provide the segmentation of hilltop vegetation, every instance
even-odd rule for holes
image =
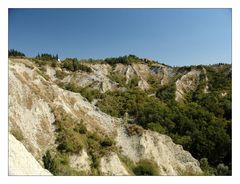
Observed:
[[[8,52],[8,56],[11,57],[25,57],[25,54],[19,51],[12,49],[11,48]]]

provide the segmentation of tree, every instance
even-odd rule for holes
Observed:
[[[9,49],[11,50],[8,50],[8,55],[9,57],[13,56],[14,57],[19,57],[17,56],[21,57],[25,57],[25,54],[19,51],[13,49]]]
[[[230,173],[228,166],[227,166],[222,163],[220,164],[218,164],[217,169],[217,175],[224,176],[225,175],[229,175]]]

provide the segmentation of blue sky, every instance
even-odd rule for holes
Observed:
[[[60,58],[72,57],[83,58],[103,58],[134,54],[140,57],[153,59],[171,65],[176,65],[209,64],[221,62],[227,63],[231,63],[231,9],[9,9],[9,48],[18,50],[23,52],[28,56],[32,57],[40,53],[47,53],[58,54]]]

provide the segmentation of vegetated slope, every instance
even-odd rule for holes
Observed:
[[[53,174],[68,175],[97,175],[101,174],[110,175],[125,175],[129,174],[154,175],[196,174],[201,172],[193,158],[173,143],[170,138],[161,134],[166,134],[172,138],[174,142],[180,144],[200,161],[204,174],[231,175],[231,65],[222,64],[207,66],[173,67],[131,55],[117,58],[110,58],[98,61],[80,61],[69,58],[60,63],[52,60],[40,58],[36,59],[11,59],[13,78],[18,76],[20,80],[28,78],[25,73],[30,73],[31,77],[25,81],[30,87],[13,87],[13,104],[18,101],[11,113],[15,120],[11,121],[10,126],[17,123],[17,130],[24,130],[24,121],[31,122],[30,126],[37,130],[27,132],[28,136],[33,136],[37,132],[48,134],[50,142],[37,141],[37,136],[30,140],[23,138],[22,142],[33,147],[31,151],[40,162],[43,155],[44,164]],[[41,110],[32,109],[28,111],[23,108],[27,95],[15,93],[19,88],[24,92],[37,91],[30,95],[35,103]],[[48,128],[41,129],[38,122],[42,122],[44,116]],[[29,114],[32,119],[37,119],[36,123],[28,120]],[[44,112],[42,116],[35,112]],[[16,114],[25,114],[19,118]],[[24,84],[24,80],[19,83]],[[13,129],[18,134],[20,132]]]
[[[23,144],[39,163],[55,175],[177,175],[186,174],[197,175],[202,173],[197,160],[193,158],[189,152],[183,150],[182,146],[174,144],[170,137],[153,131],[144,129],[140,126],[133,124],[129,124],[121,118],[112,117],[102,112],[99,108],[92,104],[78,93],[63,89],[57,85],[57,81],[55,75],[56,70],[61,70],[61,68],[53,68],[47,65],[42,67],[29,59],[9,59],[9,127],[10,133]],[[73,75],[78,75],[78,72],[74,73],[65,70],[68,76]],[[28,174],[20,164],[18,169],[23,169],[22,174]],[[14,168],[10,166],[10,173],[14,174]],[[14,160],[14,156],[10,156],[10,163]]]

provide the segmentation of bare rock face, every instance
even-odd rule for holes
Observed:
[[[85,152],[84,148],[80,154],[75,154],[70,156],[70,159],[69,157],[71,167],[75,169],[80,171],[84,171],[89,173],[91,168],[90,167],[90,162],[89,157],[86,151]]]
[[[9,122],[10,132],[21,132],[21,142],[17,141],[12,135],[9,142],[13,145],[10,149],[10,174],[30,174],[34,175],[43,174],[45,170],[40,165],[36,166],[38,162],[41,163],[41,159],[46,150],[55,146],[55,129],[53,123],[56,119],[52,111],[57,108],[61,108],[70,116],[76,120],[83,120],[88,131],[93,132],[97,132],[115,139],[117,148],[122,152],[113,151],[109,156],[103,156],[100,160],[100,170],[103,175],[130,175],[127,166],[119,159],[119,154],[129,158],[132,162],[137,164],[140,160],[147,159],[151,159],[157,164],[160,175],[178,175],[189,170],[194,174],[202,173],[198,161],[192,157],[190,153],[186,151],[180,146],[173,143],[170,137],[151,131],[144,130],[143,134],[129,136],[125,128],[123,119],[112,117],[102,112],[78,93],[65,90],[56,85],[53,78],[45,76],[36,66],[28,66],[33,62],[19,59],[9,60]],[[81,154],[71,155],[69,159],[71,167],[81,171],[90,172],[91,166],[90,155],[84,150]],[[148,74],[149,70],[141,65],[123,69],[120,64],[117,70],[129,70],[128,75],[136,74],[141,76],[143,81]],[[89,74],[89,78],[93,77],[97,77],[97,72],[99,78],[106,76],[110,69],[105,65],[100,71],[97,66],[94,66],[96,71],[94,74]],[[181,78],[182,88],[178,88],[183,90],[188,84],[185,80],[186,77],[195,76],[193,82],[197,81],[198,72],[196,71]],[[31,171],[22,166],[17,166],[22,164],[29,159]],[[55,72],[51,69],[46,72],[53,76]]]
[[[132,65],[117,64],[114,70],[114,72],[118,73],[124,76],[125,76],[126,80],[126,84],[127,84],[129,80],[133,77],[137,75],[137,74],[133,67],[132,66]]]
[[[121,162],[117,154],[113,153],[111,155],[103,157],[101,160],[100,164],[101,166],[101,172],[104,174],[102,175],[119,176],[125,176],[130,174],[128,172],[122,163]]]
[[[144,79],[140,79],[142,80],[139,80],[138,85],[139,88],[143,90],[145,90],[149,89],[149,85]]]
[[[138,135],[128,136],[125,132],[125,128],[120,128],[118,131],[117,141],[117,145],[122,148],[122,154],[130,159],[136,163],[140,161],[140,160],[144,160],[149,159],[153,161],[158,164],[160,175],[177,175],[181,172],[186,171],[190,171],[189,175],[190,174],[198,173],[199,174],[202,172],[199,166],[199,162],[191,156],[189,152],[183,150],[182,146],[174,144],[171,138],[165,135],[160,134],[152,131],[144,131],[143,135]]]
[[[13,135],[9,134],[9,175],[52,175],[48,170],[44,169],[43,168],[36,160],[32,154],[28,152],[26,148],[24,147],[22,143],[17,140]]]
[[[176,101],[180,101],[184,99],[185,94],[191,91],[195,91],[196,90],[199,83],[200,77],[200,75],[201,71],[197,70],[194,69],[181,77],[181,78],[176,81],[176,88],[175,99]]]
[[[41,159],[46,150],[54,143],[54,128],[52,124],[55,120],[50,107],[51,90],[49,90],[49,86],[46,81],[42,76],[38,74],[39,70],[29,68],[20,62],[15,61],[13,65],[10,60],[9,71],[9,123],[10,131],[14,132],[17,128],[18,132],[22,132],[23,136],[23,141],[26,147],[37,159]]]
[[[204,89],[204,93],[208,93],[208,89],[209,89],[208,85],[208,81],[207,72],[205,68],[203,68],[203,73],[205,77],[206,85]]]
[[[80,72],[70,72],[64,71],[69,74],[62,79],[57,79],[60,80],[64,83],[70,83],[70,82],[74,83],[78,86],[83,88],[88,87],[98,90],[102,93],[104,93],[108,91],[112,91],[119,90],[117,82],[111,80],[109,77],[112,73],[121,75],[125,77],[126,81],[125,83],[128,84],[129,81],[134,78],[138,78],[138,87],[143,90],[149,90],[150,86],[147,81],[150,75],[153,75],[155,79],[161,80],[162,85],[169,83],[170,72],[171,68],[160,64],[154,64],[151,67],[146,64],[140,63],[133,63],[128,65],[119,63],[114,66],[108,64],[88,63],[82,63],[91,68],[93,72],[89,73],[78,71]],[[56,71],[50,67],[46,67],[47,73],[54,82],[57,78],[55,77]]]

